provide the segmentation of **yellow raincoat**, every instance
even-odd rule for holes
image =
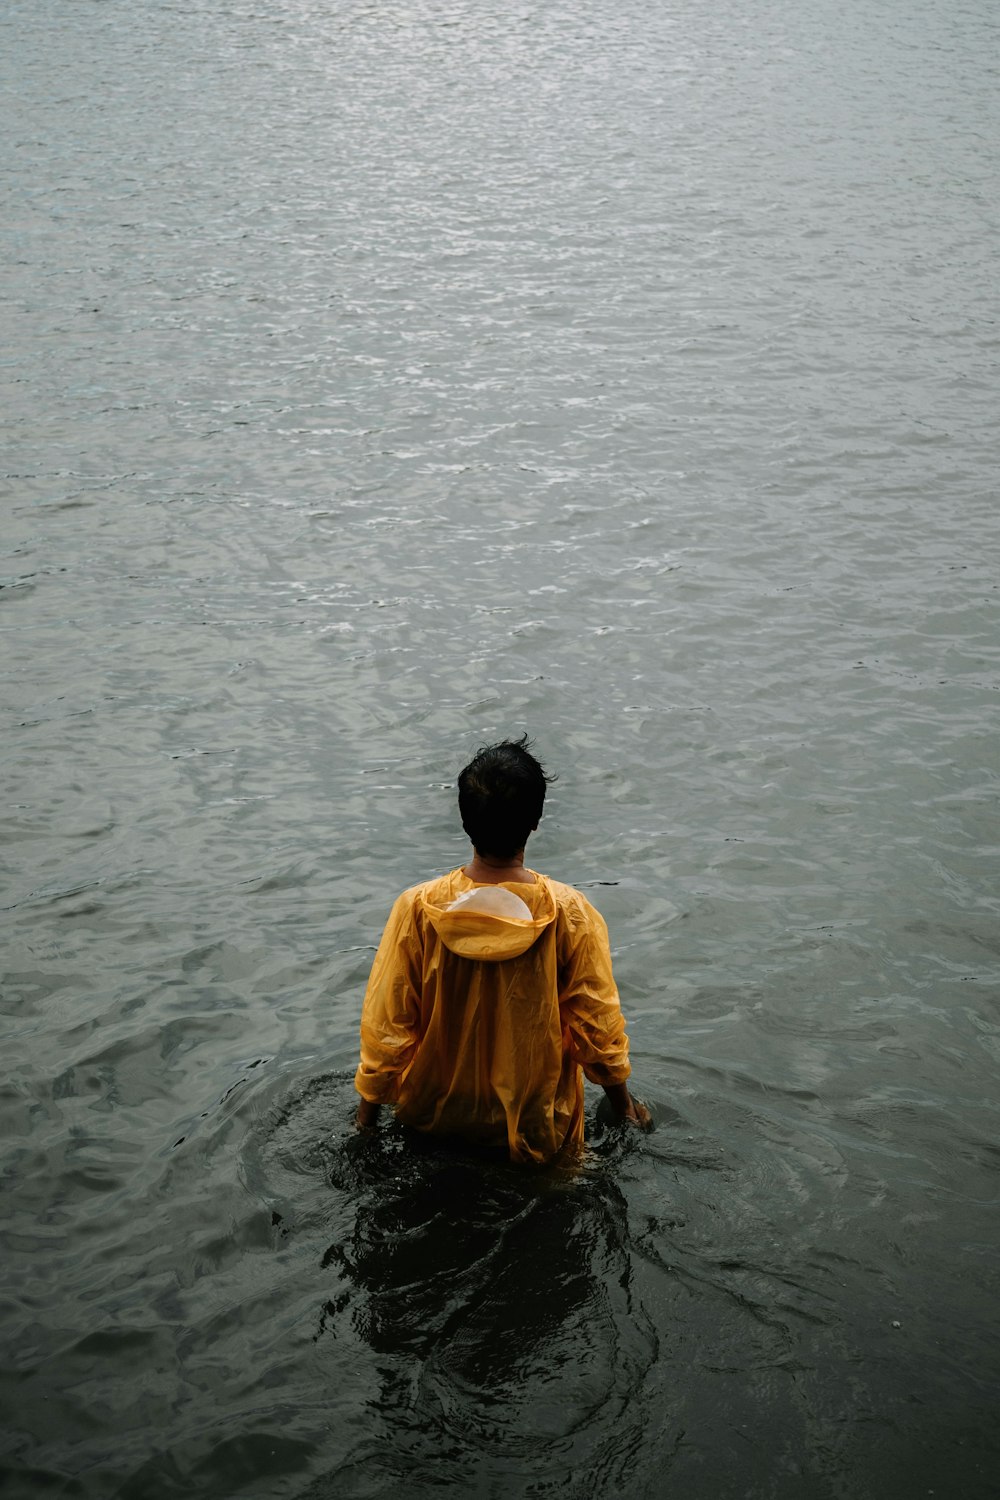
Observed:
[[[367,1101],[395,1104],[397,1116],[410,1127],[507,1150],[513,1161],[539,1164],[583,1140],[583,1073],[598,1085],[623,1083],[630,1074],[628,1047],[603,919],[577,890],[535,873],[534,882],[476,887],[460,869],[402,893],[391,910],[372,969],[363,1006],[357,1090]]]

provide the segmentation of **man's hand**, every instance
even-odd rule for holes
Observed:
[[[644,1130],[650,1129],[652,1125],[652,1117],[645,1105],[633,1098],[626,1085],[622,1084],[604,1086],[604,1091],[618,1120],[630,1123]]]
[[[647,1107],[640,1101],[630,1096],[631,1111],[625,1115],[626,1120],[644,1130],[649,1130],[652,1126],[652,1117]]]
[[[377,1124],[381,1106],[377,1103],[373,1103],[363,1098],[359,1102],[356,1117],[356,1125],[359,1130],[374,1129]]]

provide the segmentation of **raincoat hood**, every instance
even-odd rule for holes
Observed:
[[[542,932],[555,921],[557,910],[555,899],[544,877],[535,874],[534,884],[515,882],[493,885],[475,885],[459,870],[418,897],[427,918],[444,945],[456,955],[476,960],[497,961],[518,957],[530,948]]]

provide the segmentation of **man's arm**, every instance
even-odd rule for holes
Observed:
[[[559,941],[559,999],[563,1024],[568,1034],[570,1055],[582,1066],[587,1079],[608,1091],[612,1108],[624,1119],[631,1099],[625,1085],[631,1073],[628,1041],[612,968],[607,929],[602,917],[581,895],[574,893],[575,899],[561,910]]]
[[[382,1102],[393,1103],[398,1094],[399,1080],[409,1063],[419,1040],[420,941],[413,918],[413,903],[410,893],[404,893],[396,902],[385,927],[371,971],[362,1008],[360,1062],[355,1077],[355,1086],[361,1097],[355,1119],[359,1129],[375,1127]]]
[[[652,1127],[652,1118],[647,1108],[630,1094],[626,1081],[631,1071],[628,1055],[628,1043],[613,975],[606,923],[597,911],[581,896],[577,907],[567,915],[561,959],[561,1003],[570,1038],[571,1053],[590,1080],[602,1087],[616,1118],[646,1130]]]

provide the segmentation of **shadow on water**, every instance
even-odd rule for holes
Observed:
[[[627,1206],[613,1169],[634,1147],[621,1130],[598,1127],[582,1164],[533,1174],[422,1140],[392,1124],[369,1136],[356,1136],[348,1126],[324,1143],[328,1241],[320,1252],[322,1287],[314,1334],[317,1378],[358,1388],[351,1422],[340,1425],[343,1460],[300,1492],[304,1496],[371,1497],[434,1491],[449,1485],[477,1494],[575,1494],[581,1484],[598,1493],[626,1482],[644,1440],[637,1394],[657,1356],[657,1336],[633,1294]],[[309,1117],[285,1108],[258,1141],[259,1186],[273,1193],[284,1171],[296,1171],[293,1140]],[[321,1090],[341,1119],[353,1103],[348,1081],[327,1079]],[[279,1233],[286,1229],[280,1207],[272,1211]]]

